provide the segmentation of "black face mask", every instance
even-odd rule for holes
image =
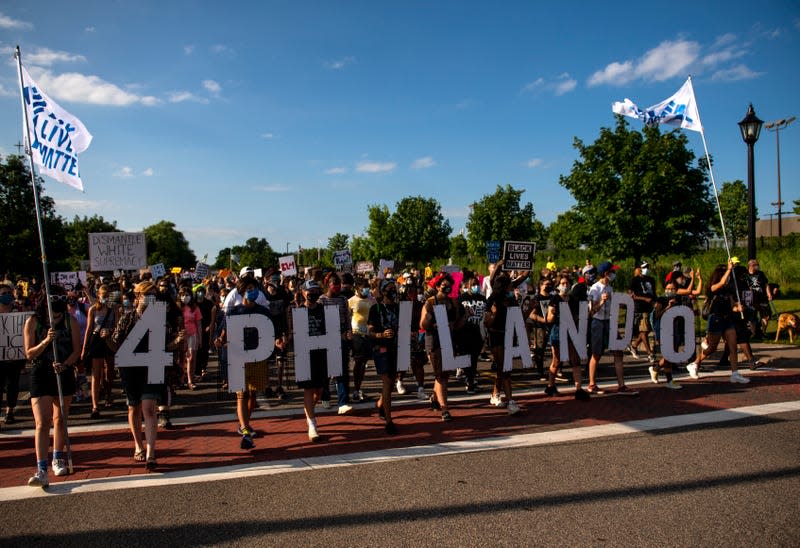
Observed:
[[[51,308],[53,313],[61,313],[63,314],[66,310],[67,306],[67,302],[64,300],[59,300],[51,303]]]
[[[320,297],[320,295],[321,294],[313,292],[315,293],[309,293],[306,298],[307,302],[313,303],[317,302]]]

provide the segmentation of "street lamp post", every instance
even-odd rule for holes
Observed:
[[[765,124],[766,129],[775,133],[776,137],[777,165],[777,181],[778,187],[777,202],[772,204],[777,206],[778,226],[778,234],[779,240],[782,240],[782,207],[783,203],[781,197],[781,176],[780,153],[780,145],[779,136],[780,130],[785,128],[797,119],[794,115],[788,118],[779,120]]]
[[[754,174],[754,144],[758,140],[763,122],[756,115],[751,103],[745,116],[738,124],[744,141],[747,144],[748,150],[748,259],[756,259],[755,220],[755,197]]]

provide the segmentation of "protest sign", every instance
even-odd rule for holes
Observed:
[[[137,233],[113,232],[109,233],[89,233],[88,239],[89,243],[90,271],[110,271],[116,269],[133,270],[147,266],[147,258],[145,234],[143,232]]]
[[[24,325],[31,312],[14,312],[8,313],[0,314],[0,362],[15,360],[26,360],[24,351],[23,338]]]
[[[202,280],[209,276],[209,265],[199,261],[196,265],[194,275],[197,280]]]
[[[536,244],[532,242],[505,241],[503,255],[503,270],[519,270],[528,271],[533,269],[536,250]]]
[[[497,240],[486,241],[487,253],[487,259],[489,263],[495,263],[500,260],[501,246],[501,242]]]
[[[287,255],[279,258],[279,263],[282,276],[286,277],[291,276],[297,276],[297,269],[295,259],[293,255]]]
[[[149,267],[150,272],[152,276],[153,280],[157,280],[162,277],[166,275],[166,271],[165,267],[162,262],[157,264],[151,265]]]
[[[366,274],[374,271],[374,267],[371,261],[359,261],[356,265],[356,272],[359,274]]]
[[[335,251],[333,255],[333,262],[336,268],[340,270],[343,270],[345,266],[352,265],[352,257],[351,253],[349,249],[345,249],[343,250]]]
[[[378,273],[377,277],[380,279],[384,279],[386,270],[388,269],[393,270],[394,266],[394,260],[380,259]]]
[[[82,286],[86,286],[86,272],[50,272],[50,283],[63,287],[66,291],[73,291],[80,281]]]

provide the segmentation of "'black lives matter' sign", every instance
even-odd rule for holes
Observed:
[[[532,270],[536,251],[536,244],[532,242],[505,241],[503,251],[503,270]]]

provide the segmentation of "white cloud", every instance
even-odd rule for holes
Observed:
[[[355,58],[351,56],[347,56],[337,60],[331,61],[325,63],[325,67],[331,70],[340,70],[351,64],[355,63]]]
[[[253,187],[253,190],[261,191],[266,192],[287,192],[291,190],[291,187],[285,185],[275,184],[270,185],[258,185]]]
[[[412,165],[412,169],[425,169],[435,167],[436,163],[431,156],[425,156],[427,157],[422,157],[415,160]]]
[[[190,55],[194,53],[195,47],[194,45],[187,45],[183,47],[183,50],[185,55]]]
[[[73,214],[77,214],[100,211],[114,210],[118,209],[117,203],[104,201],[99,201],[72,199],[55,199],[56,206],[60,213]]]
[[[356,171],[362,173],[381,173],[390,172],[394,170],[397,166],[397,164],[393,162],[387,162],[383,163],[377,162],[369,162],[365,161],[357,163]]]
[[[763,73],[755,72],[753,71],[743,64],[741,64],[714,72],[711,77],[712,81],[737,81],[751,79],[755,78],[761,75]]]
[[[577,81],[570,77],[569,73],[563,73],[551,81],[546,80],[540,77],[524,86],[521,93],[532,93],[547,92],[552,93],[558,97],[574,90],[577,85]]]
[[[115,172],[113,174],[114,177],[125,178],[132,178],[134,175],[133,168],[127,166],[123,166]]]
[[[468,98],[462,100],[455,105],[456,110],[465,110],[473,107],[475,104],[474,100]]]
[[[88,33],[92,33],[96,31],[95,27],[91,26],[84,28],[84,31]]]
[[[176,92],[171,92],[169,95],[169,102],[174,103],[191,102],[195,102],[205,104],[209,102],[207,98],[200,97],[191,92],[187,91],[178,91]]]
[[[79,62],[86,62],[86,58],[82,55],[72,54],[62,51],[54,51],[47,48],[40,48],[32,52],[25,54],[24,59],[26,65],[51,66],[55,63],[60,62],[70,63]]]
[[[154,171],[153,168],[146,168],[142,173],[143,176],[147,177],[151,177],[154,175]]]
[[[211,52],[218,54],[229,53],[233,53],[232,49],[225,45],[219,44],[215,45],[211,47]]]
[[[540,166],[543,164],[543,160],[539,158],[534,158],[530,159],[525,163],[526,167],[531,168],[535,168]]]
[[[700,46],[697,42],[682,40],[676,41],[664,41],[656,47],[648,51],[636,62],[629,60],[621,62],[612,62],[603,69],[592,74],[588,81],[589,87],[604,84],[622,85],[637,79],[648,81],[665,81],[677,75],[688,74],[688,68],[699,58]]]
[[[159,102],[157,98],[150,96],[141,96],[124,90],[115,85],[105,81],[97,76],[77,73],[64,73],[57,76],[48,71],[32,71],[31,75],[39,85],[56,99],[80,103],[116,106],[128,106],[134,104],[153,105]]]
[[[0,14],[0,28],[7,29],[33,30],[33,24],[23,21],[13,19],[1,13]]]
[[[332,167],[334,168],[327,169],[324,173],[331,175],[336,175],[343,174],[347,173],[348,169],[345,167]]]
[[[266,140],[273,140],[275,137],[274,133],[269,132],[261,134],[261,138],[265,139]]]
[[[221,87],[216,81],[208,79],[203,81],[202,84],[205,89],[214,95],[218,95],[221,91]]]

